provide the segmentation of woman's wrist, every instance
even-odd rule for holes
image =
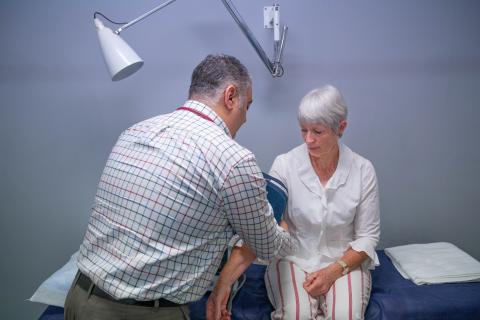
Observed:
[[[343,276],[343,269],[341,265],[336,262],[335,262],[331,264],[330,265],[329,267],[331,274],[335,277],[333,278],[337,279]]]

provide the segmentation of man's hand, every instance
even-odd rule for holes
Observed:
[[[279,224],[284,230],[288,231],[288,225],[285,221],[285,220],[282,219]]]
[[[230,314],[227,309],[227,304],[229,297],[231,289],[229,285],[223,283],[219,280],[216,285],[209,297],[206,308],[206,320],[230,320]]]
[[[208,300],[206,309],[207,316],[207,320],[231,320],[230,315],[227,309],[228,300],[231,290],[231,286],[248,267],[255,258],[255,253],[245,244],[241,247],[234,247],[227,262],[223,268],[219,277],[217,283]]]

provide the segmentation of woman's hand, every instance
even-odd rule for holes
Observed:
[[[304,288],[310,296],[316,298],[325,294],[329,291],[334,282],[341,276],[341,271],[335,263],[331,265],[309,274],[303,284]]]
[[[339,263],[335,262],[324,268],[319,270],[308,275],[303,285],[306,291],[313,297],[318,297],[327,293],[335,281],[342,276],[343,268]],[[350,270],[354,270],[356,268],[368,258],[368,255],[363,251],[358,252],[349,247],[341,258],[349,266]]]

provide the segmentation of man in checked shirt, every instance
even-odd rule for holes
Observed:
[[[218,268],[227,245],[234,234],[238,235],[257,257],[264,259],[287,255],[296,249],[296,244],[285,230],[277,225],[266,197],[265,181],[252,153],[233,140],[237,131],[246,120],[246,113],[252,101],[252,83],[247,70],[236,58],[225,55],[208,55],[193,71],[188,99],[183,105],[169,113],[149,119],[134,125],[123,132],[112,150],[100,180],[87,230],[79,251],[78,265],[79,270],[65,302],[65,319],[189,319],[187,303],[202,298]],[[228,288],[222,292],[214,292],[209,305],[223,311]]]

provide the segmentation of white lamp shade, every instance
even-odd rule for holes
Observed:
[[[135,52],[120,36],[116,34],[110,29],[104,26],[102,22],[96,18],[94,20],[97,31],[100,44],[106,64],[112,78],[112,81],[117,81],[126,78],[135,72],[143,65],[143,61]]]

